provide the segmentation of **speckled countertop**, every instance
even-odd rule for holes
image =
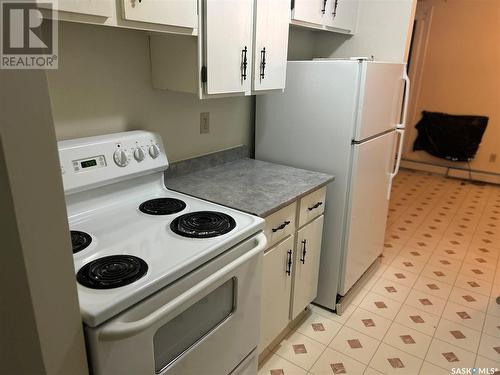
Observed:
[[[218,165],[178,176],[166,177],[166,186],[170,189],[263,217],[267,216],[307,194],[333,181],[334,177],[330,175],[247,158],[242,158]]]

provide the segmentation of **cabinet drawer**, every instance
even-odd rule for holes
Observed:
[[[326,193],[326,186],[313,192],[304,197],[300,199],[299,220],[299,227],[301,227],[316,217],[320,215],[324,212]]]
[[[260,329],[260,341],[258,350],[260,354],[279,334],[287,325],[289,321],[289,314],[291,293],[292,277],[291,277],[294,258],[293,252],[294,244],[294,236],[290,236],[266,252],[263,259],[262,286],[261,320]]]
[[[272,214],[265,218],[266,222],[264,232],[266,236],[268,243],[268,248],[287,236],[294,233],[295,229],[295,219],[297,203],[295,202],[287,206]]]

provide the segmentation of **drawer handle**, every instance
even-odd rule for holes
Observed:
[[[303,246],[302,247],[302,258],[301,256],[300,261],[303,263],[301,264],[305,264],[305,259],[307,251],[306,250],[306,241],[305,239],[301,242]]]
[[[289,277],[291,275],[292,259],[292,251],[291,249],[287,251],[287,266],[286,273]]]
[[[272,231],[273,233],[283,229],[288,225],[290,224],[290,221],[285,221],[284,223],[277,227],[272,229]]]
[[[319,207],[324,203],[320,201],[321,202],[318,202],[314,205],[310,207],[308,207],[308,210],[311,211]]]
[[[323,8],[321,10],[322,14],[325,14],[326,10],[326,6],[327,0],[323,0]]]

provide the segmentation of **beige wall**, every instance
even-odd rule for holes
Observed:
[[[59,69],[48,73],[49,86],[57,138],[64,139],[136,129],[147,129],[160,133],[166,145],[169,159],[174,161],[246,143],[253,150],[254,101],[252,97],[200,100],[194,95],[152,89],[151,79],[148,36],[145,32],[79,24],[61,23],[59,31],[60,41]],[[210,112],[210,134],[199,135],[199,112]]]
[[[81,319],[78,303],[73,260],[64,196],[53,125],[46,77],[43,71],[0,70],[0,208],[0,236],[2,243],[0,250],[0,263],[2,267],[0,274],[0,374],[59,375],[88,375]]]
[[[446,112],[456,114],[470,114],[490,116],[489,123],[477,156],[470,166],[475,170],[500,173],[500,0],[426,0],[419,2],[419,6],[433,6],[428,45],[421,78],[421,88],[416,105],[416,113],[420,114],[422,110]],[[465,166],[433,157],[422,151],[416,152],[406,151],[405,158],[412,160],[423,161],[441,165]],[[410,128],[407,149],[412,145],[416,135],[416,130]],[[495,163],[489,162],[491,153],[496,153],[498,157]],[[420,116],[415,119],[409,125],[413,127]]]
[[[288,46],[288,60],[311,60],[314,56],[314,47],[316,38],[318,33],[322,33],[325,31],[316,31],[296,26],[291,26],[289,31]]]

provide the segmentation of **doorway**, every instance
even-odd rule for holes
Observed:
[[[419,97],[424,69],[424,64],[430,32],[432,19],[433,6],[425,3],[419,2],[417,7],[414,21],[413,30],[407,66],[409,79],[411,83],[409,105],[407,121],[406,135],[403,153],[404,155],[411,151],[413,143],[417,135],[417,131],[415,125],[420,115],[417,111],[417,105]]]

